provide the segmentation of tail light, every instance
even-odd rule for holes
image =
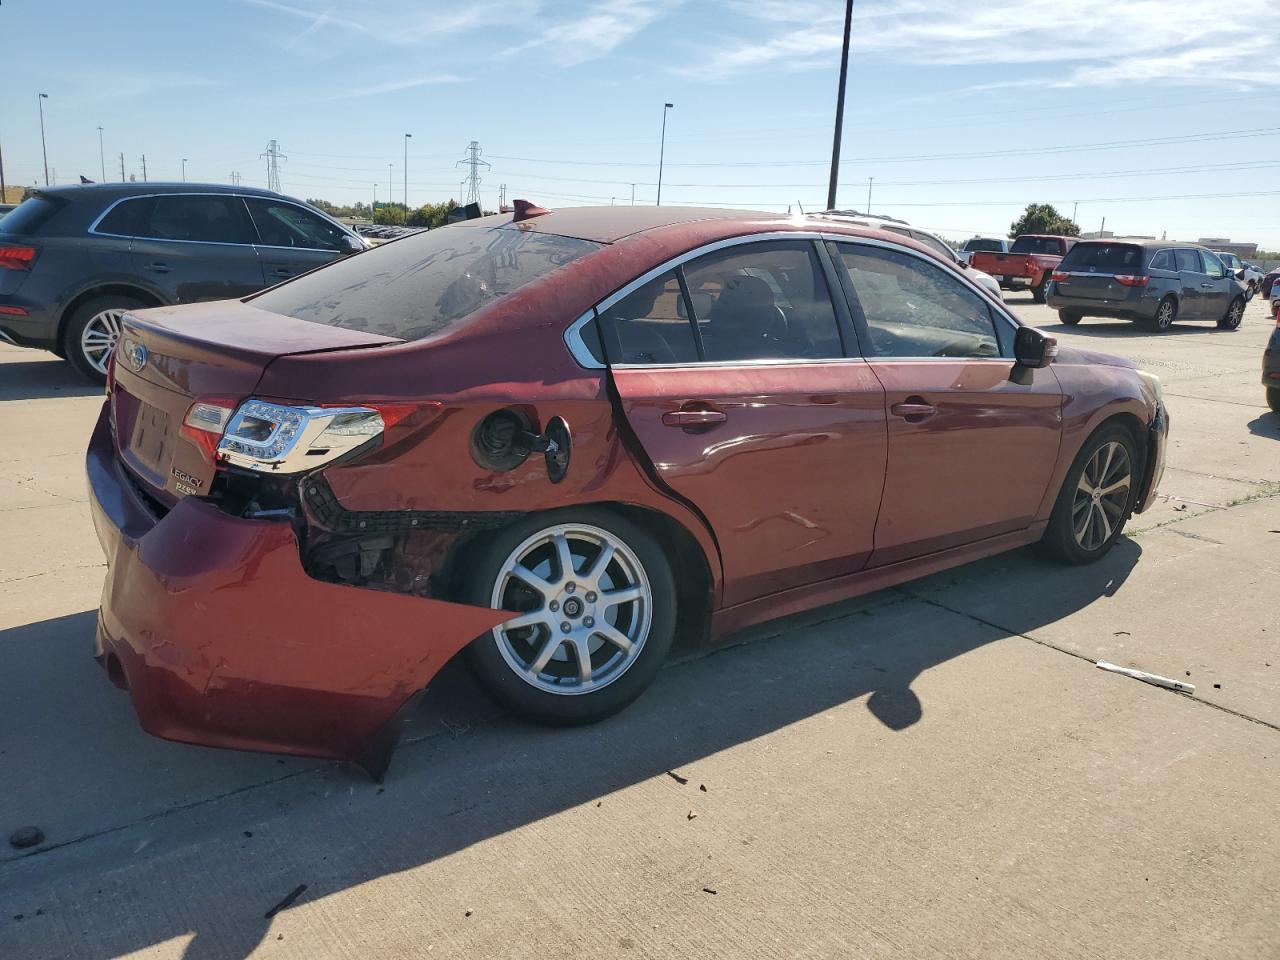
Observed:
[[[1115,275],[1114,280],[1119,284],[1130,287],[1145,287],[1149,282],[1149,277],[1145,275]]]
[[[237,405],[235,398],[202,397],[189,407],[181,433],[197,445],[211,463],[223,462],[255,471],[288,474],[306,472],[332,462],[367,444],[421,408],[412,404],[372,404],[356,406],[295,406],[251,398]]]
[[[36,249],[29,246],[18,246],[0,246],[0,269],[23,271],[29,270],[35,258]]]
[[[1059,282],[1067,280],[1069,276],[1069,272],[1059,271],[1053,271],[1051,274],[1051,280],[1055,282]]]

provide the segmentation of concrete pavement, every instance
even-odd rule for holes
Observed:
[[[100,399],[56,359],[0,346],[0,835],[36,823],[48,837],[34,852],[0,848],[0,957],[698,956],[751,957],[1280,957],[1280,823],[1273,812],[1280,764],[1280,665],[1273,595],[1280,561],[1280,419],[1266,412],[1257,370],[1270,323],[1257,302],[1236,334],[1188,323],[1159,338],[1125,324],[1091,320],[1068,330],[1046,309],[1013,297],[1016,310],[1064,341],[1131,356],[1163,378],[1174,430],[1161,500],[1100,565],[1064,570],[1019,551],[842,605],[755,629],[718,651],[685,653],[632,709],[595,728],[547,732],[505,719],[453,668],[436,684],[382,788],[334,765],[164,744],[139,732],[128,704],[88,656],[103,566],[85,509],[80,456]],[[1195,697],[1178,695],[1094,668],[1099,657],[1197,683]],[[297,901],[268,920],[263,914],[304,883]]]

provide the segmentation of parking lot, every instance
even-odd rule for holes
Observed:
[[[1020,315],[1065,343],[1128,356],[1162,378],[1171,419],[1169,458],[1159,501],[1100,564],[1078,568],[1053,567],[1023,550],[755,630],[716,650],[685,650],[634,707],[596,727],[539,729],[505,718],[452,666],[432,688],[382,786],[348,766],[188,747],[150,738],[90,655],[103,565],[86,504],[81,455],[102,397],[53,356],[0,345],[0,834],[38,825],[47,839],[33,850],[0,849],[0,957],[490,956],[513,957],[1267,957],[1280,956],[1280,818],[1280,656],[1274,587],[1280,574],[1280,416],[1267,413],[1258,372],[1272,322],[1256,299],[1236,333],[1188,323],[1157,337],[1127,323],[1089,320],[1070,330],[1021,293],[1008,298]],[[1191,696],[1095,669],[1100,658],[1196,684]]]

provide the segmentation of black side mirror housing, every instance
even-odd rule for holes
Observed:
[[[363,241],[354,236],[348,235],[344,235],[341,242],[342,252],[347,255],[363,252],[366,248]]]
[[[1057,356],[1058,346],[1056,339],[1046,336],[1035,327],[1019,327],[1015,335],[1014,348],[1015,364],[1010,378],[1013,382],[1022,383],[1028,382],[1028,375],[1031,370],[1044,368],[1050,365]]]

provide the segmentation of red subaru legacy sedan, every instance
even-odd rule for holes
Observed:
[[[1068,564],[1098,560],[1115,542],[1129,516],[1151,504],[1162,470],[1168,422],[1157,380],[1122,359],[1064,349],[1017,319],[954,266],[908,238],[830,221],[702,209],[615,207],[545,211],[520,202],[517,211],[409,236],[238,301],[152,309],[125,318],[104,407],[86,455],[94,518],[109,564],[97,632],[97,655],[152,734],[195,743],[352,759],[377,774],[384,768],[404,707],[459,650],[490,693],[522,715],[550,723],[590,722],[623,708],[654,679],[677,629],[715,635],[1031,543]]]

